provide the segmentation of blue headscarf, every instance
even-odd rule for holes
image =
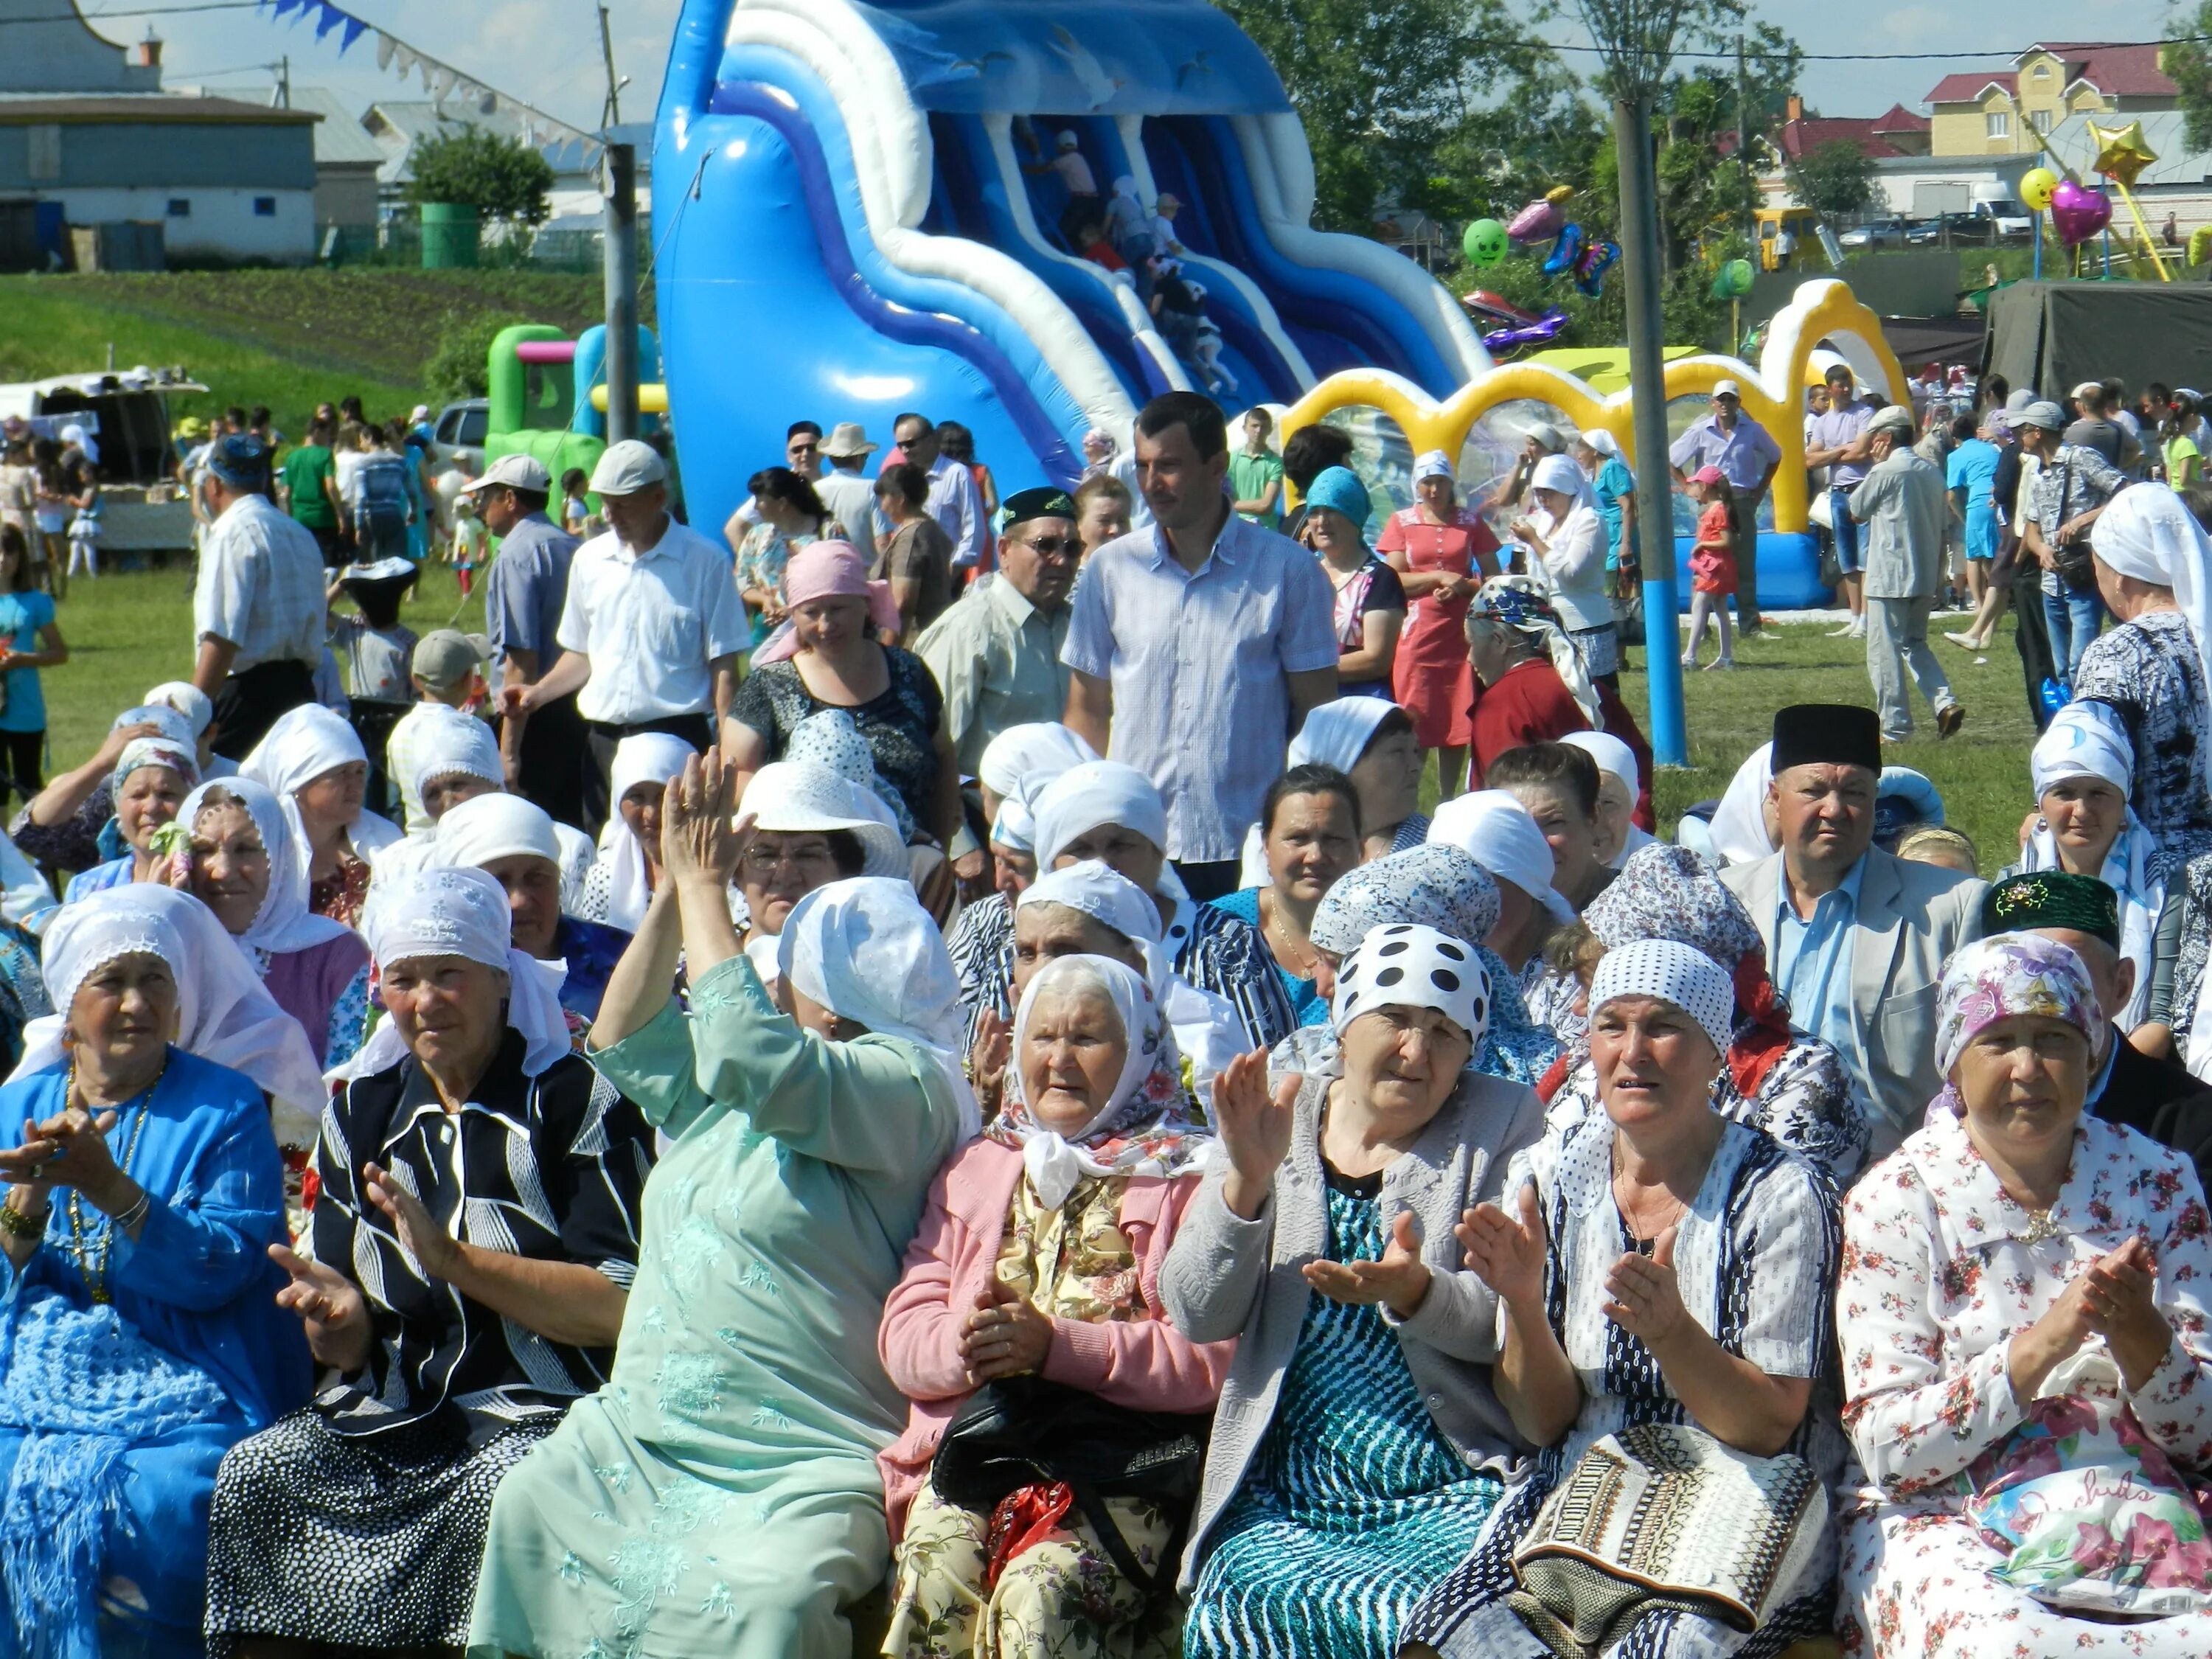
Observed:
[[[1344,514],[1363,535],[1372,507],[1368,490],[1354,473],[1343,466],[1329,466],[1316,477],[1304,494],[1308,507],[1327,507]]]

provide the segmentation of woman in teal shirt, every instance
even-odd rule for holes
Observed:
[[[69,652],[57,624],[54,598],[36,587],[26,538],[20,527],[0,525],[0,757],[3,757],[7,777],[26,802],[45,787],[42,767],[47,718],[39,670],[66,663]]]
[[[729,880],[751,836],[750,818],[734,832],[732,778],[710,757],[671,784],[664,812],[665,881],[608,988],[592,1036],[592,1064],[673,1139],[646,1185],[644,1235],[611,1380],[503,1480],[494,1503],[468,1644],[483,1659],[645,1654],[657,1659],[842,1659],[852,1648],[844,1610],[883,1583],[890,1556],[878,1456],[904,1429],[908,1406],[878,1359],[875,1333],[938,1166],[981,1126],[961,1069],[958,984],[938,930],[904,881],[855,878],[817,889],[793,908],[779,938],[779,1007],[742,951],[726,903]],[[688,1016],[670,995],[680,951],[691,981]]]

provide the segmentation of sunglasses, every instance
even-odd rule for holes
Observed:
[[[1082,551],[1080,540],[1073,538],[1025,538],[1025,544],[1044,557],[1071,556],[1079,555]]]

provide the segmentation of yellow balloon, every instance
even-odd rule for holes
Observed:
[[[2032,210],[2039,212],[2047,210],[2059,183],[2058,177],[2048,167],[2036,167],[2027,172],[2021,179],[2019,189],[2021,199]]]

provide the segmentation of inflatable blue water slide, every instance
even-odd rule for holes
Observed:
[[[1292,401],[1322,376],[1351,367],[1387,368],[1441,398],[1491,365],[1454,297],[1408,258],[1370,240],[1313,230],[1312,157],[1279,79],[1253,41],[1205,0],[685,0],[676,30],[654,134],[654,279],[670,392],[694,520],[717,525],[744,496],[750,471],[780,458],[790,420],[861,420],[881,444],[902,410],[967,424],[1005,491],[1079,475],[1082,435],[1096,426],[1123,435],[1142,402],[1194,379],[1155,328],[1130,276],[1083,258],[1061,230],[1069,197],[1060,174],[1038,166],[1072,132],[1103,197],[1126,178],[1148,208],[1166,192],[1182,204],[1173,225],[1219,334],[1238,404]]]

